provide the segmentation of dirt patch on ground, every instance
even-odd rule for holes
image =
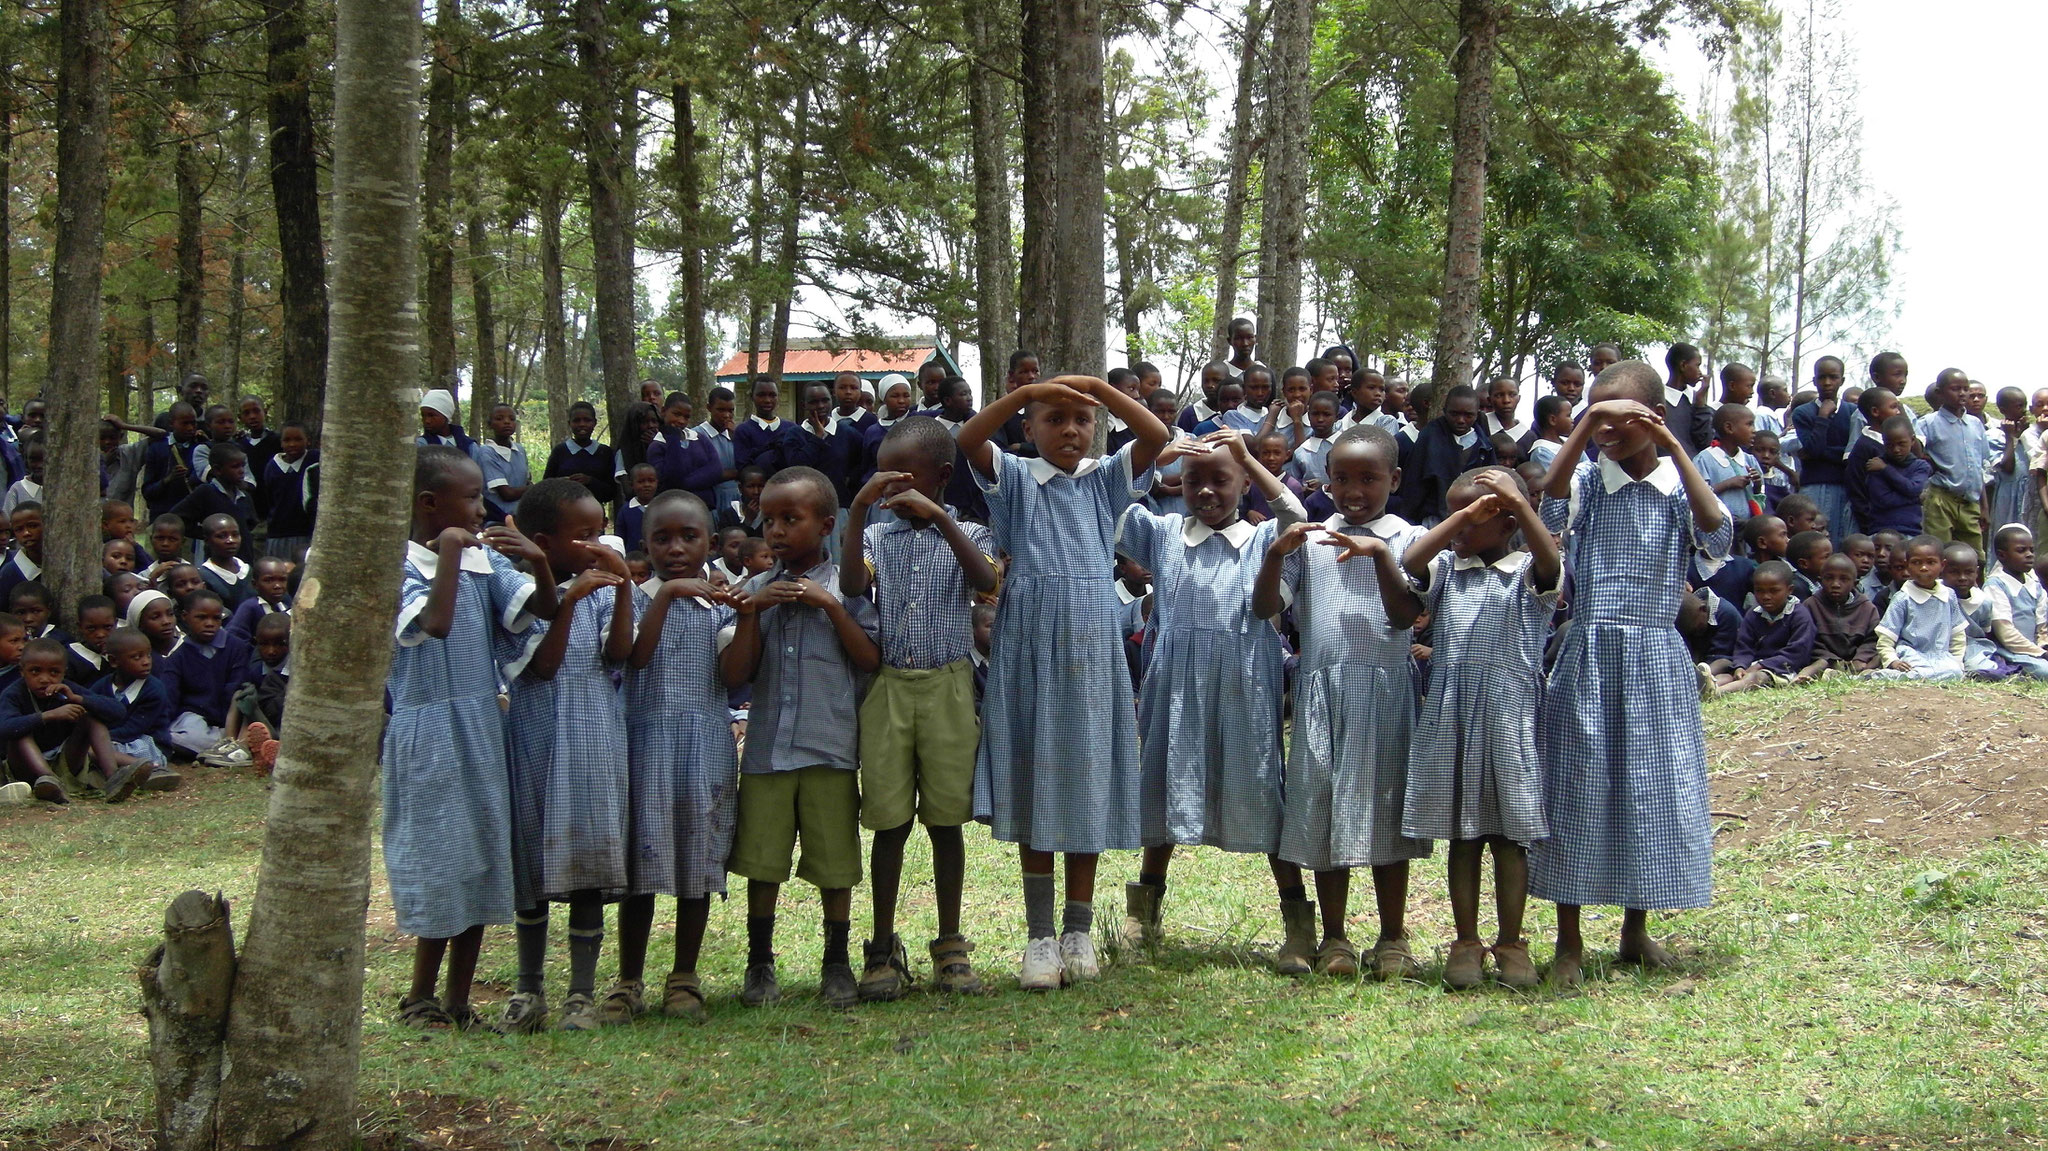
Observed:
[[[1805,826],[1882,842],[1915,853],[1957,854],[1995,837],[2048,841],[2048,708],[2039,697],[1947,690],[1930,686],[1900,686],[1881,692],[1817,697],[1811,706],[1759,724],[1751,732],[1709,740],[1713,810],[1745,819],[1716,818],[1728,826],[1723,842],[1748,842]]]

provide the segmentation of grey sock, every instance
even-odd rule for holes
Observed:
[[[544,964],[549,922],[547,905],[543,904],[538,908],[521,911],[515,917],[515,929],[518,961],[517,992],[540,994],[544,988]]]
[[[569,941],[571,973],[568,985],[569,994],[593,995],[596,971],[604,937],[603,904],[595,900],[579,900],[571,903]]]
[[[1055,895],[1053,876],[1049,873],[1038,875],[1025,873],[1023,879],[1028,939],[1048,938],[1055,936],[1053,911]]]
[[[1074,933],[1087,934],[1091,932],[1093,923],[1093,911],[1092,902],[1068,900],[1065,904],[1064,913],[1063,933]]]

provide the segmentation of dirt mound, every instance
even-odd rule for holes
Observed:
[[[1986,689],[1899,685],[1882,690],[1819,696],[1776,719],[1710,723],[1710,729],[1749,726],[1742,734],[1710,736],[1710,778],[1714,811],[1747,817],[1716,821],[1735,824],[1723,841],[1746,842],[1802,827],[1878,840],[1912,852],[1959,853],[1995,836],[2048,841],[2048,707],[2040,697]]]

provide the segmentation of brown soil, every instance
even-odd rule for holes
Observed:
[[[1883,692],[1827,697],[1746,733],[1709,741],[1712,806],[1727,826],[1723,842],[1747,842],[1798,829],[1870,839],[1915,853],[1957,854],[1998,836],[2048,842],[2048,707],[2037,697],[1947,690],[1929,686],[1898,686]]]

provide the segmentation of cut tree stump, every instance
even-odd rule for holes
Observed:
[[[154,950],[139,973],[145,1014],[149,1024],[157,1122],[156,1145],[159,1151],[213,1151],[225,1034],[236,966],[228,903],[219,895],[190,890],[175,898],[165,914],[165,942]]]

